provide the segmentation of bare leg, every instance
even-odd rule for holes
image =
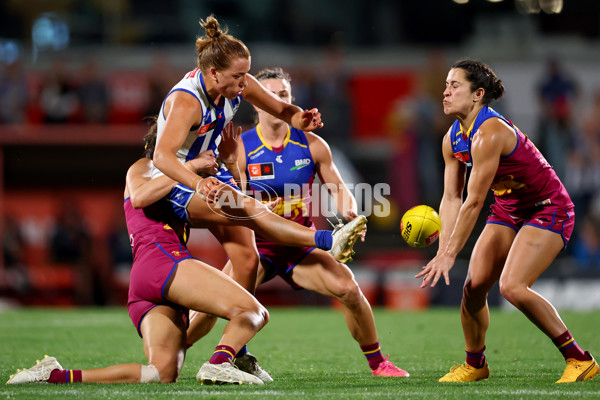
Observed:
[[[504,270],[500,279],[500,290],[503,296],[512,304],[521,311],[543,332],[552,339],[564,333],[567,329],[554,307],[544,298],[534,291],[530,287],[540,275],[553,261],[564,245],[562,238],[559,234],[530,226],[523,226],[516,238],[508,256]]]
[[[238,226],[234,226],[212,225],[209,229],[221,244],[225,250],[231,262],[235,267],[228,275],[230,276],[250,293],[254,293],[256,284],[256,277],[259,261],[259,257],[254,238],[254,234],[249,228]]]
[[[264,204],[224,184],[220,195],[222,206],[210,204],[194,195],[187,208],[190,218],[194,227],[203,226],[208,223],[215,225],[240,225],[250,228],[268,240],[285,245],[303,247],[315,247],[315,231],[279,216],[270,211]]]
[[[268,321],[268,312],[255,298],[232,279],[220,271],[197,260],[190,259],[180,262],[174,275],[165,292],[165,299],[193,310],[201,311],[230,320],[224,330],[223,335],[219,344],[227,344],[237,351],[251,339]]]
[[[141,329],[144,341],[144,350],[149,363],[156,367],[163,383],[175,382],[182,367],[185,355],[184,339],[185,327],[181,318],[181,312],[166,306],[156,306],[142,320]],[[128,363],[98,369],[82,370],[82,382],[97,383],[136,383],[140,381],[142,365],[137,363]]]
[[[293,270],[293,281],[306,289],[337,299],[342,303],[346,323],[353,338],[362,346],[377,342],[377,334],[373,315],[371,307],[354,278],[350,269],[345,265],[337,262],[330,254],[316,248],[299,264]]]
[[[463,289],[463,298],[461,304],[461,321],[467,350],[473,352],[481,350],[485,345],[486,332],[489,326],[489,310],[487,302],[487,295],[492,286],[499,278],[507,255],[516,233],[512,228],[497,224],[487,224],[478,240],[471,257],[468,274]]]
[[[211,314],[207,314],[203,312],[192,311],[190,314],[190,323],[187,332],[187,341],[188,345],[191,345],[202,338],[211,331],[217,321],[217,317]],[[264,270],[259,263],[256,287],[258,287],[262,281],[264,276]],[[222,271],[231,277],[232,271],[232,265],[231,261],[228,261]]]

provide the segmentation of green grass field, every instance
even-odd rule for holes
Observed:
[[[178,383],[166,385],[156,384],[117,384],[109,385],[87,384],[61,385],[40,384],[0,386],[0,398],[63,399],[68,398],[107,399],[111,398],[156,399],[200,398],[205,399],[477,399],[519,399],[600,398],[600,379],[567,385],[553,385],[563,372],[564,361],[551,342],[520,313],[493,310],[486,351],[491,370],[490,380],[468,384],[439,384],[436,380],[449,369],[454,361],[464,362],[464,347],[458,309],[434,309],[419,313],[404,313],[375,310],[382,350],[390,355],[390,360],[412,373],[410,378],[389,378],[373,377],[359,348],[347,331],[342,314],[327,308],[271,309],[271,321],[250,344],[250,351],[257,355],[263,366],[276,380],[263,386],[202,386],[194,379],[198,368],[212,353],[225,323],[220,322],[210,335],[190,349]],[[141,340],[137,335],[124,308],[92,309],[23,309],[0,313],[0,345],[1,351],[0,378],[5,381],[17,368],[30,367],[44,354],[55,355],[64,368],[75,369],[96,368],[123,362],[145,362]],[[565,312],[561,315],[579,343],[594,354],[600,355],[600,312],[579,313]]]

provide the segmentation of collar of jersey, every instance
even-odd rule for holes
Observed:
[[[202,72],[200,72],[198,76],[198,78],[200,82],[204,93],[210,104],[215,108],[220,110],[224,107],[221,107],[215,104],[210,96],[207,91],[205,85]]]
[[[272,151],[273,150],[272,146],[268,143],[266,141],[263,136],[260,128],[260,124],[256,125],[256,130],[259,138],[265,147]],[[287,132],[282,147],[285,148],[290,139],[291,133],[290,127],[291,126],[287,125]]]
[[[468,138],[471,136],[474,125],[481,112],[485,107],[485,106],[481,108],[477,115],[472,122],[468,129],[466,133],[466,137]],[[458,136],[463,133],[463,128],[462,124],[459,124],[461,128],[456,134],[456,136]]]

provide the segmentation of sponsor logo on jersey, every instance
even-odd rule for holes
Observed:
[[[253,154],[252,156],[248,157],[252,160],[262,155],[266,151],[262,150],[258,152],[259,153]]]
[[[197,134],[199,136],[206,134],[208,131],[212,130],[216,127],[217,121],[214,121],[210,123],[202,126],[201,126],[198,131]]]
[[[311,161],[311,159],[310,158],[307,158],[303,159],[295,160],[295,166],[291,168],[290,167],[290,171],[298,170],[307,166],[310,165]]]
[[[248,165],[248,169],[250,180],[255,180],[274,179],[275,175],[272,161],[268,163],[252,164]]]
[[[282,155],[278,155],[276,158],[276,162],[279,163],[283,163],[282,159]]]
[[[454,153],[454,157],[469,167],[472,165],[471,160],[469,154],[467,150],[463,150],[463,151],[456,152]]]

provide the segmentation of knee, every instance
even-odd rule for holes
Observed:
[[[355,280],[351,278],[346,279],[341,281],[336,281],[336,287],[331,288],[335,298],[336,298],[343,304],[349,308],[354,308],[359,305],[364,297],[360,288]]]
[[[471,278],[468,278],[465,283],[463,287],[463,298],[468,301],[471,300],[483,299],[487,298],[487,294],[492,286],[490,283],[483,281],[479,280],[475,280]]]
[[[161,366],[158,370],[159,370],[160,380],[161,383],[174,383],[178,380],[179,372],[174,362],[170,364]]]
[[[501,295],[510,303],[516,306],[520,303],[522,296],[523,292],[527,289],[525,285],[520,285],[510,281],[506,280],[500,280],[499,287]]]
[[[179,375],[178,360],[176,355],[172,355],[174,356],[159,360],[152,360],[151,365],[153,365],[157,371],[160,383],[173,383],[177,381]]]
[[[257,332],[265,326],[268,322],[270,317],[267,309],[255,300],[252,304],[250,304],[246,307],[242,308],[238,308],[234,310],[230,313],[230,320],[237,318],[244,321],[246,325],[251,326],[253,331]]]

